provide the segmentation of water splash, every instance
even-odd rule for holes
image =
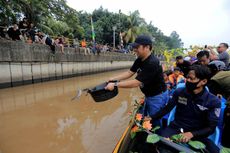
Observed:
[[[57,130],[56,130],[58,134],[63,134],[65,129],[70,127],[72,125],[76,123],[77,123],[77,119],[72,117],[71,115],[70,117],[62,118],[57,120],[58,126]]]

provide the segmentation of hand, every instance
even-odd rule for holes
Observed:
[[[110,90],[110,91],[114,90],[114,87],[115,83],[108,83],[106,87],[105,88],[106,90]]]
[[[206,47],[210,50],[212,50],[214,48],[211,46]]]
[[[193,138],[193,134],[190,132],[184,132],[186,133],[181,133],[182,136],[180,140],[179,141],[179,142],[186,143],[189,141],[191,141],[189,140]]]
[[[112,78],[109,78],[109,81],[114,81],[116,79]]]

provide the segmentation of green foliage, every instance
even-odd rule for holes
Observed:
[[[160,129],[160,126],[156,126],[156,127],[151,130],[151,131],[155,133],[156,130]]]
[[[141,26],[144,24],[145,24],[145,23],[144,19],[140,17],[140,15],[138,11],[134,11],[133,13],[129,13],[131,14],[127,17],[128,23],[128,30],[126,32],[124,39],[127,42],[125,43],[134,42],[135,38],[140,34],[142,33],[146,33],[145,27]]]
[[[189,141],[188,144],[192,147],[196,149],[205,149],[206,146],[201,142],[199,141]]]
[[[10,25],[21,20],[23,17],[27,17],[29,21],[33,22],[38,28],[46,33],[54,36],[61,35],[72,38],[78,37],[76,38],[80,39],[85,38],[89,41],[92,40],[91,35],[91,23],[90,18],[92,17],[94,24],[95,33],[96,37],[96,42],[105,44],[107,43],[111,45],[113,44],[113,27],[116,26],[115,36],[116,44],[120,44],[120,33],[122,33],[123,40],[125,45],[127,45],[135,40],[136,37],[141,34],[146,34],[154,38],[154,53],[159,55],[163,53],[166,49],[181,48],[183,44],[177,33],[173,31],[170,36],[166,36],[156,27],[151,23],[147,24],[145,20],[141,17],[139,11],[130,12],[130,14],[126,15],[121,12],[117,13],[109,12],[108,10],[101,7],[94,10],[92,14],[80,11],[75,10],[67,5],[65,0],[4,0],[0,2],[0,23],[4,25]]]
[[[230,148],[223,147],[221,150],[221,153],[230,153]]]
[[[191,141],[191,139],[188,143],[190,146],[196,149],[198,149],[202,151],[203,153],[203,148],[204,150],[206,146],[201,142],[199,141]],[[177,134],[172,136],[171,137],[170,139],[177,143],[178,141],[179,143],[179,140],[184,136],[181,134]]]
[[[57,32],[54,34],[58,35],[62,35],[67,32],[67,33],[71,33],[72,32],[71,28],[67,25],[67,23],[62,21],[58,21],[52,18],[48,18],[47,21],[47,26],[49,26],[52,30],[53,31]]]
[[[136,136],[136,132],[132,132],[130,133],[131,135],[131,139],[132,139]]]
[[[51,35],[55,35],[54,34],[53,30],[49,27],[45,25],[41,24],[38,24],[37,27],[42,31],[47,34]]]
[[[169,48],[181,48],[179,47],[183,46],[183,42],[182,44],[180,37],[179,39],[179,36],[176,31],[173,31],[170,35],[171,40],[170,38],[169,43]]]
[[[164,51],[168,49],[168,48],[167,44],[163,41],[158,41],[157,43],[156,41],[154,48],[153,49],[153,53],[157,55],[162,54],[163,54]]]
[[[177,134],[172,136],[171,137],[170,139],[176,142],[178,142],[182,137],[182,135],[181,134]]]
[[[153,144],[158,142],[159,140],[160,142],[160,137],[156,134],[149,134],[147,137],[146,142],[151,143]]]

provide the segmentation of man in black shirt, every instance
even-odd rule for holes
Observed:
[[[29,26],[28,33],[30,37],[31,37],[33,42],[35,42],[35,39],[36,29],[33,23],[30,23],[30,28]]]
[[[115,85],[116,86],[122,88],[127,88],[140,87],[141,91],[143,92],[145,96],[144,115],[153,115],[157,112],[163,107],[164,107],[167,101],[167,95],[166,86],[163,77],[162,67],[160,64],[159,60],[151,53],[152,45],[152,41],[150,37],[148,36],[142,35],[137,37],[135,41],[132,45],[136,54],[138,57],[135,61],[130,70],[112,78],[109,80],[124,80],[129,78],[135,74],[136,73],[138,74],[137,75],[135,79],[116,83],[109,83],[106,88],[106,89],[111,90],[113,90]]]
[[[7,33],[8,33],[9,37],[13,40],[20,40],[21,34],[18,28],[17,24],[14,24],[14,26],[10,28],[9,29]]]
[[[164,128],[161,135],[164,137],[170,137],[175,134],[181,134],[182,138],[179,141],[184,143],[190,140],[197,140],[202,142],[206,145],[206,149],[211,153],[219,153],[219,149],[212,141],[206,138],[214,132],[219,120],[221,107],[221,104],[218,98],[205,89],[205,86],[210,75],[209,69],[205,66],[197,65],[191,67],[191,69],[188,74],[185,88],[180,88],[176,89],[172,97],[169,101],[165,108],[160,111],[151,117],[153,121],[154,120],[162,117],[168,113],[176,106],[175,118],[165,130]]]
[[[184,60],[183,57],[184,56],[177,56],[176,59],[176,66],[179,67],[184,74],[185,78],[187,76],[189,69],[190,64],[191,66],[190,62]]]
[[[23,18],[23,20],[19,22],[19,29],[23,30],[27,30],[29,28],[28,19],[27,18]]]

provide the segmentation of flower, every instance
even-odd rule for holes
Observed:
[[[131,130],[131,132],[138,132],[139,128],[139,127],[135,125]]]
[[[137,121],[141,121],[142,117],[142,114],[138,113],[137,115],[136,113],[136,119]]]
[[[152,123],[151,125],[150,121],[144,121],[142,127],[143,125],[143,128],[147,130],[151,130],[152,128]]]
[[[145,101],[143,97],[142,99],[140,99],[139,103],[140,105],[144,104],[144,100]]]

